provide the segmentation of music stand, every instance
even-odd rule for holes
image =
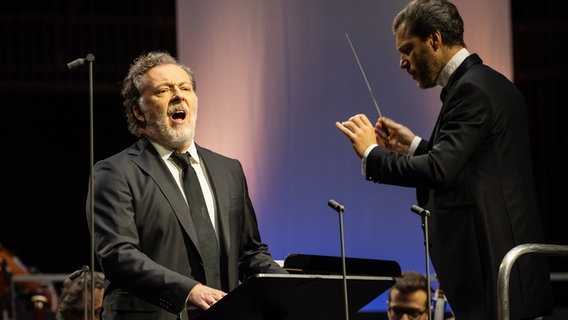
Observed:
[[[338,275],[277,274],[257,274],[246,281],[196,318],[199,320],[219,320],[224,319],[245,320],[344,320],[343,283],[343,277]],[[351,313],[355,313],[393,285],[395,281],[393,277],[361,276],[347,276],[347,285],[349,289],[349,309]]]
[[[283,267],[291,273],[321,274],[342,275],[342,262],[340,257],[319,255],[291,253],[285,259]],[[401,270],[400,266],[396,261],[347,257],[345,258],[347,273],[349,275],[382,276],[393,277],[401,276]]]

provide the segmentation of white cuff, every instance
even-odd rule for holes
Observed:
[[[415,136],[409,147],[408,154],[410,156],[414,155],[415,152],[418,147],[420,142],[421,142],[422,138],[418,136]]]
[[[367,158],[369,154],[374,148],[378,146],[378,144],[372,144],[366,149],[362,158],[362,173],[365,178],[366,176],[366,164]]]

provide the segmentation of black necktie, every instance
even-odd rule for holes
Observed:
[[[219,247],[215,233],[207,208],[199,181],[195,171],[190,162],[190,157],[189,153],[181,153],[177,152],[172,153],[171,157],[183,170],[183,180],[184,188],[191,214],[197,233],[199,243],[200,253],[202,257],[203,266],[205,271],[206,285],[219,289],[221,289],[220,270],[220,262]]]

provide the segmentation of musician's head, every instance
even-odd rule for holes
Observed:
[[[85,309],[87,309],[88,319],[91,319],[91,288],[91,271],[86,271],[75,277],[68,277],[63,283],[59,305],[56,315],[56,320],[79,320],[84,319]],[[94,272],[94,320],[99,320],[101,311],[104,291],[104,275],[100,272]]]
[[[396,278],[396,281],[389,291],[387,303],[388,309],[388,320],[406,319],[419,320],[426,320],[428,317],[428,310],[430,307],[430,302],[427,278],[420,273],[412,271],[406,271],[401,274],[401,276]]]

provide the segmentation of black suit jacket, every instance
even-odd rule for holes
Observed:
[[[430,211],[429,230],[432,261],[442,288],[458,320],[497,318],[497,277],[500,264],[506,253],[515,246],[524,243],[545,243],[533,180],[529,144],[527,111],[524,99],[519,90],[502,75],[483,64],[479,57],[473,54],[464,61],[451,77],[442,94],[443,104],[430,141],[422,141],[414,156],[404,156],[376,147],[367,158],[367,180],[417,188],[418,204]],[[510,278],[511,318],[517,319],[551,313],[552,303],[547,260],[541,257],[522,257],[517,263]]]
[[[167,319],[186,318],[185,303],[189,291],[199,282],[205,283],[195,228],[192,223],[187,204],[171,173],[147,138],[141,138],[130,147],[113,156],[98,162],[94,168],[94,233],[96,254],[107,280],[103,308],[104,319]],[[222,271],[226,276],[226,290],[231,290],[238,286],[239,282],[256,273],[287,273],[272,258],[267,246],[261,240],[253,207],[249,197],[244,173],[238,160],[228,158],[204,148],[196,147],[204,165],[215,196],[223,253]],[[91,215],[90,192],[87,201],[87,219]]]

